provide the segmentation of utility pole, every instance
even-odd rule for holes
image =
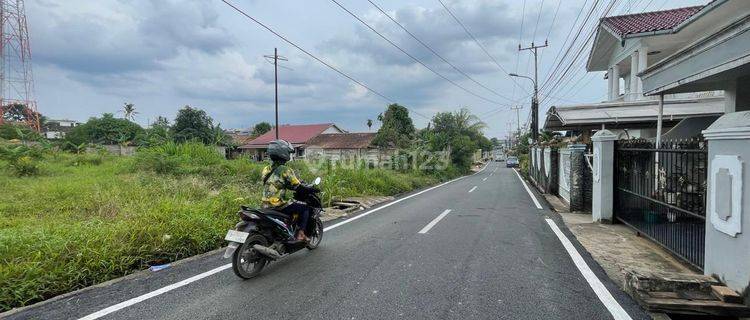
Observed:
[[[544,45],[535,45],[532,41],[531,46],[524,48],[523,49],[519,43],[518,51],[528,50],[532,52],[534,56],[534,93],[532,99],[532,121],[531,125],[532,135],[532,139],[535,143],[538,139],[538,101],[538,59],[537,50],[548,46],[547,40],[545,40]]]
[[[284,61],[288,61],[288,59],[282,56],[279,56],[278,53],[277,48],[274,48],[274,56],[267,55],[263,56],[268,59],[273,59],[274,69],[275,93],[275,137],[277,141],[279,138],[279,123],[278,100],[278,60]]]
[[[516,112],[517,118],[517,131],[520,132],[520,117],[519,110],[523,109],[523,107],[522,106],[518,106],[516,107],[512,107],[509,109],[517,111]]]

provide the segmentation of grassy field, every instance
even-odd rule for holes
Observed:
[[[260,172],[263,165],[245,160],[225,160],[210,148],[195,144],[169,145],[140,151],[135,157],[126,158],[100,154],[79,155],[48,151],[34,160],[38,170],[29,176],[21,176],[9,161],[0,160],[0,221],[0,312],[118,277],[158,264],[213,250],[222,246],[224,233],[236,223],[236,211],[241,204],[257,205],[260,194]],[[304,179],[311,180],[316,174],[323,177],[324,198],[366,195],[392,195],[433,184],[456,175],[456,173],[426,174],[419,172],[398,172],[382,169],[347,169],[334,166],[313,170],[303,163],[292,163]]]

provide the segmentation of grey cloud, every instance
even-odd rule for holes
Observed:
[[[93,9],[69,12],[58,12],[61,6],[51,1],[29,6],[32,29],[32,43],[35,48],[35,62],[51,64],[61,68],[86,74],[115,74],[138,71],[151,70],[159,67],[159,61],[171,58],[178,54],[181,47],[211,53],[229,48],[233,44],[218,23],[217,15],[205,2],[199,1],[176,2],[172,1],[142,0],[144,1],[107,1],[107,11],[97,11]],[[69,5],[74,8],[87,8],[84,3]]]

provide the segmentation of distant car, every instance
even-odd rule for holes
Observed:
[[[519,165],[518,158],[516,157],[508,157],[506,160],[506,167],[518,167]]]

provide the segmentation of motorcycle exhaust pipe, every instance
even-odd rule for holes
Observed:
[[[258,244],[254,244],[253,247],[257,252],[271,259],[275,260],[281,258],[281,254],[276,251],[276,250]]]

